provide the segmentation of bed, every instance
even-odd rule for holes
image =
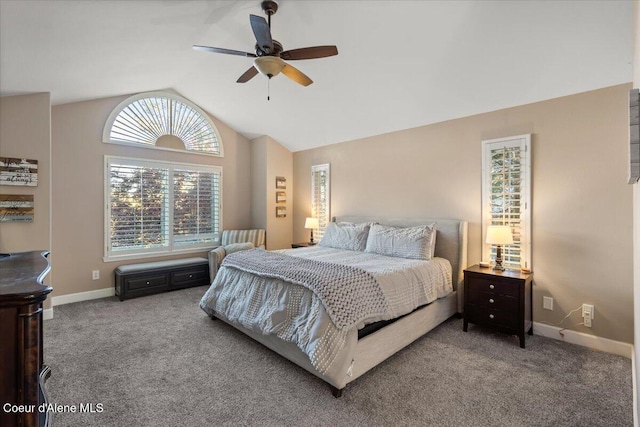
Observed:
[[[463,309],[463,270],[466,266],[467,242],[467,222],[453,219],[413,219],[343,216],[333,218],[332,232],[342,226],[367,227],[368,239],[355,245],[359,250],[323,246],[279,251],[250,250],[226,258],[212,284],[201,300],[200,307],[213,319],[220,319],[328,383],[335,397],[340,397],[348,384]],[[428,261],[406,258],[380,252],[370,243],[391,227],[404,230],[433,230],[434,243]],[[335,291],[348,288],[348,302]],[[320,279],[314,275],[314,270],[322,271]],[[429,287],[421,285],[422,281],[430,282]],[[353,234],[355,240],[362,238],[360,234]]]

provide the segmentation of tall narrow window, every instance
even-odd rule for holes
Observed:
[[[105,238],[106,244],[105,259],[114,259],[155,255],[159,253],[181,251],[210,247],[218,243],[221,224],[221,203],[222,169],[218,167],[150,161],[106,156],[105,161],[105,183],[106,205]]]
[[[331,220],[330,213],[330,164],[324,164],[312,166],[312,191],[311,195],[312,199],[312,216],[319,219],[319,227],[315,234],[316,239],[320,241],[326,228]]]
[[[486,230],[489,225],[507,225],[511,227],[514,243],[503,248],[503,263],[505,267],[519,268],[523,267],[531,268],[531,142],[530,135],[519,136],[482,141],[483,153],[482,182],[482,204],[483,220],[482,227],[483,249],[483,259],[487,260],[495,258],[496,248],[486,244]]]

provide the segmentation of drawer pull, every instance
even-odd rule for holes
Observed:
[[[489,287],[490,289],[494,289],[496,287],[492,284],[490,284]]]
[[[494,299],[489,299],[489,303],[493,304],[495,302]]]
[[[489,317],[490,319],[494,319],[494,315],[492,314],[490,314]]]
[[[146,284],[148,285],[151,283],[148,281],[146,281]]]
[[[189,278],[192,278],[194,276],[191,274],[189,274]]]

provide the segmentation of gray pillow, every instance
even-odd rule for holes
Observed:
[[[357,251],[363,251],[365,248],[370,227],[370,224],[366,223],[357,224],[344,222],[340,223],[330,222],[319,244],[321,246]]]
[[[226,245],[224,247],[227,256],[228,255],[239,251],[252,249],[256,246],[251,242],[247,242],[245,243],[234,243]]]
[[[432,224],[412,227],[394,227],[375,224],[371,227],[366,245],[365,252],[376,253],[382,255],[414,259],[429,260],[433,257],[435,246],[436,232],[435,223]]]

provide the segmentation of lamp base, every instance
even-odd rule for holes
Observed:
[[[497,245],[497,251],[495,261],[495,265],[493,269],[493,270],[498,271],[505,271],[505,269],[502,265],[502,254],[501,245]]]

